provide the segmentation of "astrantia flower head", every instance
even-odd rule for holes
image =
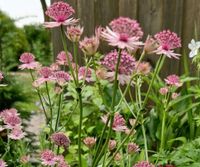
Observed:
[[[161,87],[159,91],[161,95],[166,95],[167,94],[169,90],[168,87],[162,87],[162,89]]]
[[[7,167],[8,165],[7,166],[6,162],[1,159],[0,160],[0,167]]]
[[[128,129],[126,125],[126,122],[122,115],[120,115],[117,111],[114,116],[114,119],[112,127],[113,130],[121,132],[126,132],[124,131]],[[101,117],[103,122],[106,123],[108,116],[106,115]]]
[[[26,52],[21,55],[19,61],[23,64],[19,66],[19,69],[23,70],[24,69],[32,69],[32,70],[37,68],[41,65],[39,63],[35,61],[35,58],[33,54],[31,53]]]
[[[108,147],[111,152],[113,149],[115,149],[115,148],[117,144],[116,140],[109,140]]]
[[[89,38],[87,37],[86,37],[81,41],[79,42],[80,46],[80,48],[85,54],[90,56],[95,54],[99,46],[99,38],[95,37],[97,36],[93,36]]]
[[[25,137],[25,134],[20,127],[16,127],[12,129],[10,134],[8,136],[9,138],[15,140],[19,140]]]
[[[78,76],[79,80],[86,80],[87,82],[91,82],[92,80],[91,76],[92,78],[92,70],[89,68],[83,66],[79,68],[78,72]]]
[[[195,42],[195,41],[193,38],[189,44],[188,43],[188,48],[191,50],[189,54],[189,57],[192,58],[197,55],[200,48],[200,41]]]
[[[177,34],[168,30],[164,30],[164,31],[158,33],[154,36],[157,41],[159,45],[159,46],[155,52],[157,54],[163,54],[170,58],[174,57],[174,58],[178,59],[178,56],[180,56],[180,54],[174,53],[174,49],[181,47],[181,40],[177,35]]]
[[[77,26],[69,26],[71,27],[67,27],[67,30],[66,35],[70,41],[71,40],[73,42],[78,42],[79,41],[81,36],[83,32],[83,27]]]
[[[120,65],[119,63],[118,79],[119,81],[122,85],[126,83],[130,80],[130,77],[134,70],[136,65],[136,62],[134,58],[129,54],[125,51],[124,50],[119,54],[121,54]],[[108,70],[107,77],[110,81],[113,81],[114,79],[115,70],[117,62],[118,57],[118,53],[115,49],[114,51],[112,51],[106,55],[101,63],[104,67]]]
[[[113,31],[118,33],[121,34],[127,35],[129,37],[133,37],[133,36],[137,37],[142,38],[143,34],[144,34],[139,24],[136,20],[128,18],[129,17],[120,17],[116,19],[115,19],[109,23],[110,26]]]
[[[158,41],[157,43],[157,39],[156,41],[153,37],[152,38],[149,34],[146,40],[144,45],[144,49],[145,53],[150,54],[152,54],[159,46]]]
[[[131,20],[133,19],[123,17],[119,17],[119,18],[112,21],[111,21],[109,25],[110,25],[111,29],[108,27],[101,33],[101,37],[109,43],[109,45],[113,46],[117,46],[119,48],[124,49],[126,48],[130,50],[134,50],[144,44],[138,40],[143,36],[143,33],[139,25],[136,20]]]
[[[66,55],[66,52],[64,51],[62,51],[58,53],[56,61],[59,65],[68,65],[68,61],[67,56],[69,56],[70,61],[73,61],[72,55],[69,51]]]
[[[96,141],[96,138],[92,137],[87,137],[83,140],[84,144],[89,148],[91,148],[95,145]]]
[[[41,156],[42,164],[48,166],[52,166],[56,164],[56,157],[54,153],[50,150],[44,150],[43,152],[42,150]]]
[[[132,167],[155,167],[155,166],[147,161],[141,161],[139,162]]]
[[[182,84],[180,80],[179,76],[178,76],[174,74],[172,75],[167,76],[167,78],[165,80],[166,84],[173,86],[179,87],[183,85]]]
[[[61,132],[56,132],[58,133],[54,133],[51,135],[51,139],[55,144],[59,146],[64,146],[62,147],[67,148],[70,144],[70,140],[65,134]]]
[[[179,96],[181,95],[179,93],[173,92],[171,96],[172,99],[175,99]]]
[[[44,25],[46,28],[50,28],[57,27],[61,25],[72,25],[76,24],[78,20],[71,18],[69,18],[71,15],[75,13],[74,9],[67,3],[63,2],[56,2],[54,3],[49,7],[45,13],[48,16],[54,20],[56,21],[54,22],[45,22]]]
[[[138,73],[143,74],[141,75],[146,75],[150,73],[151,69],[151,65],[147,62],[140,62],[139,65],[137,61],[136,64],[137,69],[136,69]]]
[[[64,158],[63,155],[58,155],[57,157],[56,155],[57,167],[69,167],[71,166],[67,164],[69,163],[66,163]]]
[[[140,149],[138,145],[134,143],[128,143],[128,152],[129,154],[136,153],[140,151]]]
[[[5,117],[4,122],[7,126],[7,127],[12,129],[12,128],[16,126],[20,126],[21,123],[21,119],[18,117],[20,116],[12,115],[10,116]]]
[[[38,71],[40,77],[36,80],[34,81],[33,86],[37,87],[41,85],[46,82],[50,81],[54,81],[55,79],[56,78],[52,75],[54,74],[52,69],[49,67],[42,67],[39,71],[39,73]]]
[[[70,76],[67,72],[63,71],[56,71],[58,72],[54,72],[54,74],[53,74],[57,83],[62,86],[67,83],[70,79]]]

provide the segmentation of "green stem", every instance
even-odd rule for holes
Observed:
[[[57,130],[59,125],[60,117],[61,110],[62,102],[62,94],[61,92],[59,96],[58,109],[56,121],[55,128],[55,133]]]
[[[47,94],[48,99],[49,103],[50,113],[50,134],[52,134],[53,130],[52,124],[53,120],[53,112],[51,100],[49,92],[49,90],[47,82],[45,82]]]
[[[74,55],[75,63],[76,67],[75,65],[76,76],[77,82],[78,80],[78,59],[77,55],[78,57],[77,52],[77,43],[75,42],[73,43],[73,47]]]
[[[46,123],[48,123],[48,118],[46,110],[44,106],[44,104],[42,98],[42,97],[38,88],[36,88],[37,93],[41,104],[42,106],[42,108],[44,112],[46,120]],[[35,80],[31,70],[30,69],[30,74],[33,82]]]
[[[145,154],[145,160],[148,161],[148,150],[146,136],[145,128],[143,124],[144,123],[141,124],[143,136],[144,140]]]
[[[164,109],[163,114],[162,124],[161,133],[161,139],[160,152],[162,152],[164,148],[165,140],[165,128],[166,116],[166,112]]]
[[[79,167],[82,167],[82,163],[81,152],[81,140],[82,136],[81,134],[82,130],[82,126],[83,112],[83,108],[82,97],[81,90],[82,92],[81,88],[77,88],[77,91],[79,99],[80,116],[79,121],[78,137],[78,151],[79,163]]]
[[[63,28],[63,26],[61,26],[61,37],[63,45],[64,50],[67,56],[67,59],[69,66],[70,71],[72,75],[74,81],[77,87],[78,85],[76,78],[74,74],[74,71],[72,67],[71,60],[70,60],[67,48],[66,39],[65,41],[65,36]]]
[[[161,55],[156,65],[155,72],[154,71],[153,77],[148,88],[145,98],[143,104],[143,108],[144,108],[147,102],[149,95],[150,92],[153,85],[155,79],[161,68],[161,64],[162,65],[165,58],[165,56]]]

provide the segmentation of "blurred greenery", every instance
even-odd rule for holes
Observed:
[[[31,52],[35,55],[37,60],[39,60],[42,64],[46,65],[50,64],[52,58],[51,49],[51,45],[50,36],[49,32],[44,29],[41,25],[28,25],[23,27],[25,28],[19,28],[15,26],[14,21],[8,16],[4,13],[0,11],[0,70],[5,71],[15,71],[18,69],[19,59],[20,55],[24,52]]]

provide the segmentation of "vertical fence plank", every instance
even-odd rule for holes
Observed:
[[[164,0],[163,3],[163,29],[168,29],[175,32],[181,37],[182,31],[182,27],[183,11],[184,1],[182,0]],[[171,59],[167,58],[165,63],[163,72],[164,76],[165,76],[172,73],[178,73],[180,68],[179,65],[181,64],[181,60],[179,60]],[[178,48],[176,52],[180,53],[181,50],[179,49]]]
[[[153,35],[162,29],[162,25],[163,19],[162,17],[163,13],[162,14],[163,8],[163,4],[161,0],[147,0],[149,1],[143,0],[139,0],[138,3],[138,20],[144,32],[144,40],[145,40],[148,34]],[[158,58],[158,56],[152,55],[148,55],[146,59],[150,62],[153,67],[154,67],[156,62]]]
[[[138,18],[137,17],[137,9],[138,1],[136,0],[119,0],[119,15],[121,16],[125,16],[130,17],[134,19]]]

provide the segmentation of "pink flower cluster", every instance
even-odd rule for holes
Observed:
[[[128,143],[128,153],[131,154],[139,152],[140,150],[139,146],[135,143]]]
[[[54,3],[49,7],[45,13],[48,16],[54,20],[56,21],[52,22],[45,22],[44,25],[46,28],[60,27],[59,26],[63,25],[67,26],[68,25],[73,25],[77,23],[78,21],[77,19],[69,18],[71,15],[75,13],[74,9],[67,3],[61,2],[56,2]]]
[[[67,30],[66,35],[70,41],[71,40],[73,42],[78,42],[79,41],[81,36],[83,32],[83,28],[82,28],[79,26],[69,26],[71,27],[67,27]]]
[[[89,148],[92,148],[96,143],[96,138],[92,137],[86,137],[83,141],[85,145]]]
[[[62,52],[58,53],[56,61],[58,65],[68,65],[67,55],[66,55],[65,51],[60,51]],[[69,51],[68,54],[70,61],[73,61],[72,55]]]
[[[8,166],[5,161],[4,161],[0,159],[0,167],[7,167]]]
[[[147,161],[141,161],[136,164],[132,166],[134,167],[155,167],[155,166]]]
[[[80,67],[78,71],[78,76],[79,80],[86,80],[87,82],[91,82],[92,80],[91,76],[92,78],[92,69],[90,68],[88,68],[84,66],[82,67]]]
[[[45,150],[41,152],[41,156],[42,164],[45,166],[52,166],[57,165],[59,167],[69,167],[69,166],[65,161],[63,156],[61,155],[56,155],[50,150]]]
[[[19,113],[17,113],[17,110],[13,108],[9,109],[8,109],[1,111],[0,116],[0,120],[1,118],[4,124],[1,129],[1,130],[8,129],[9,131],[8,137],[11,139],[15,140],[19,140],[23,138],[24,138],[25,134],[22,130],[21,124],[22,122],[21,123],[21,118],[19,117]]]
[[[126,127],[126,122],[122,115],[120,115],[117,111],[114,116],[114,120],[113,122],[112,129],[119,132],[126,132],[128,129],[127,125]],[[106,122],[108,118],[108,116],[106,115],[102,116],[101,118],[103,122],[103,123],[107,123]]]
[[[53,133],[51,136],[51,141],[53,141],[53,143],[54,143],[58,146],[63,146],[65,148],[69,147],[70,143],[70,140],[64,133],[60,132],[55,132],[57,133]]]
[[[155,52],[155,53],[159,54],[163,54],[170,58],[173,57],[177,59],[180,55],[181,54],[174,53],[174,49],[181,47],[181,41],[179,37],[178,37],[176,33],[172,32],[169,30],[165,30],[161,32],[160,32],[156,34],[155,34],[154,38],[155,38],[159,45],[159,46]]]
[[[20,56],[19,62],[20,61],[22,63],[19,67],[19,69],[23,70],[26,69],[32,70],[36,69],[40,67],[40,64],[39,63],[35,61],[35,57],[32,53],[26,52],[24,53]]]
[[[0,72],[0,81],[4,78],[2,72]]]

